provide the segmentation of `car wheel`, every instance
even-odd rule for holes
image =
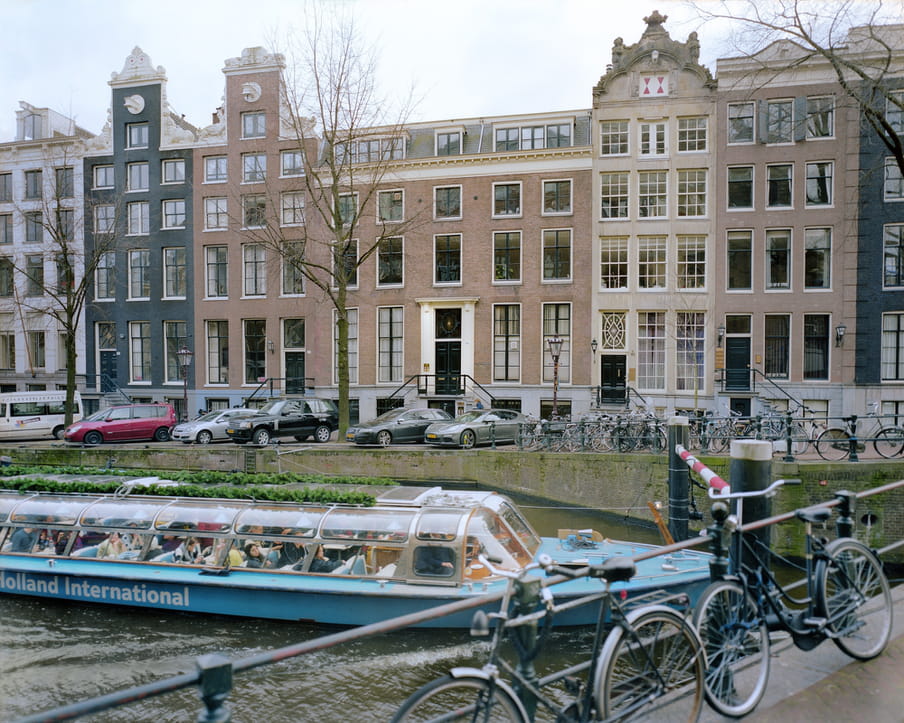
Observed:
[[[387,430],[381,430],[377,436],[377,440],[380,445],[384,447],[390,445],[392,441],[392,437],[391,433]]]
[[[90,431],[84,435],[83,442],[88,445],[98,445],[103,442],[103,438],[101,433],[97,431]]]
[[[466,430],[461,434],[460,441],[461,447],[465,449],[469,449],[474,447],[476,443],[476,437],[475,433],[471,430]]]
[[[53,430],[52,435],[57,440],[63,439],[65,429],[63,426],[59,426]]]
[[[169,440],[170,436],[169,429],[165,427],[161,427],[156,430],[153,437],[154,441],[161,442],[165,442]]]
[[[329,441],[332,433],[332,431],[329,426],[323,425],[319,425],[315,430],[314,434],[314,438],[317,442],[322,443]]]
[[[212,442],[213,437],[212,433],[208,430],[201,430],[197,435],[196,440],[198,444],[206,445]]]
[[[270,431],[265,428],[260,428],[255,430],[252,436],[253,443],[262,446],[266,446],[270,442],[271,436]]]

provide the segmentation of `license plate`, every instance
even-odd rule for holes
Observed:
[[[426,438],[431,439],[436,439],[437,437],[437,435],[433,433],[431,433],[426,435]]]
[[[235,432],[235,430],[233,429],[227,429],[226,432],[227,434],[231,434]]]
[[[347,434],[346,439],[348,441],[354,441],[355,437],[355,435],[353,434]]]

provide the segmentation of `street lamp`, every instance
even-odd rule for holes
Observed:
[[[557,391],[558,393],[558,376],[559,360],[563,343],[563,339],[558,336],[554,336],[548,339],[548,343],[551,357],[553,362],[553,409],[552,416],[553,420],[558,420]]]
[[[185,346],[182,346],[177,353],[180,367],[182,371],[183,383],[183,413],[186,420],[188,419],[187,388],[188,368],[193,360],[193,352]]]

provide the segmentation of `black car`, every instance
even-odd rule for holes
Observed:
[[[384,446],[394,443],[415,442],[423,442],[426,428],[432,423],[452,419],[450,415],[441,409],[431,408],[399,408],[388,411],[372,420],[348,428],[345,440],[361,445],[371,445],[378,444]]]
[[[260,445],[267,445],[272,438],[290,436],[299,441],[303,441],[312,435],[317,442],[328,442],[331,435],[338,427],[338,411],[333,401],[327,399],[306,398],[271,401],[252,416],[239,418],[225,430],[227,434],[235,443],[244,444],[251,442]]]

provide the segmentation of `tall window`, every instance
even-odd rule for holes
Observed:
[[[145,235],[149,233],[149,202],[144,201],[140,202],[128,203],[128,235]]]
[[[777,100],[767,102],[767,134],[766,142],[772,144],[793,142],[793,100]]]
[[[358,205],[357,207],[358,197],[356,193],[350,194],[341,194],[338,200],[339,206],[339,215],[344,225],[350,225],[357,220]]]
[[[805,230],[804,285],[806,289],[829,289],[831,280],[831,228],[813,228]]]
[[[45,288],[44,279],[44,261],[43,256],[39,254],[25,256],[26,296],[32,297],[44,295]]]
[[[151,382],[151,362],[152,354],[150,328],[150,322],[144,321],[129,322],[129,329],[130,349],[129,353],[130,371],[130,383],[136,383]]]
[[[815,162],[806,164],[806,206],[818,206],[831,205],[833,201],[833,162]]]
[[[824,314],[804,314],[804,379],[829,379],[828,365],[829,345],[829,316]]]
[[[883,243],[883,288],[895,288],[904,286],[904,224],[893,224],[884,226]]]
[[[641,122],[639,128],[639,151],[641,156],[661,156],[666,154],[667,150],[667,126],[665,122]]]
[[[493,307],[494,318],[493,341],[493,381],[518,381],[520,377],[520,353],[521,349],[520,330],[520,306],[516,304],[500,304]]]
[[[676,319],[676,351],[677,355],[676,384],[676,389],[688,391],[699,391],[704,389],[705,349],[705,314],[701,312],[682,312],[678,311]]]
[[[26,338],[29,355],[30,365],[35,368],[46,368],[46,337],[44,331],[32,330],[28,330]]]
[[[746,102],[742,103],[728,104],[728,144],[753,143],[754,139],[754,110],[755,106],[753,102]]]
[[[378,382],[398,382],[402,380],[403,370],[403,307],[380,307],[378,311]]]
[[[707,171],[704,169],[678,170],[678,202],[677,213],[679,217],[702,217],[706,215],[707,199]]]
[[[264,112],[256,111],[254,112],[246,112],[241,114],[242,122],[242,138],[261,138],[266,136],[266,116]]]
[[[205,293],[208,298],[222,298],[228,295],[227,286],[228,250],[226,246],[207,246],[205,250],[206,278],[206,288]]]
[[[605,156],[614,155],[626,155],[629,151],[629,122],[626,120],[613,120],[600,122],[601,155]]]
[[[767,166],[767,205],[770,207],[790,207],[792,204],[792,172],[793,166],[790,164],[780,164]]]
[[[753,166],[728,167],[728,209],[748,209],[753,207]]]
[[[358,243],[356,239],[346,239],[344,242],[338,243],[334,246],[333,253],[333,278],[334,286],[336,286],[339,279],[344,280],[345,285],[349,287],[356,287],[358,283]]]
[[[638,287],[642,289],[664,289],[666,285],[666,237],[662,236],[654,237],[639,237],[638,242]]]
[[[204,198],[205,218],[205,230],[215,230],[226,229],[228,226],[227,198]]]
[[[242,155],[243,173],[243,182],[247,183],[256,182],[262,182],[266,180],[266,154],[262,153],[248,153]]]
[[[93,168],[93,186],[95,189],[114,188],[114,167],[111,165],[100,165]]]
[[[403,270],[404,248],[402,237],[391,237],[382,239],[379,244],[377,261],[378,271],[378,286],[395,286],[403,284]]]
[[[185,180],[185,163],[184,159],[167,159],[162,161],[162,171],[163,183],[168,184],[183,183]]]
[[[637,386],[642,389],[660,390],[665,388],[665,312],[638,312],[637,342]]]
[[[788,379],[789,375],[790,363],[790,315],[786,314],[765,315],[765,347],[764,372],[767,377]]]
[[[165,382],[183,382],[183,371],[178,354],[178,351],[186,345],[187,337],[186,323],[182,321],[164,321],[165,369]]]
[[[14,282],[14,268],[11,259],[4,257],[0,257],[0,297],[9,297],[13,296],[15,291]]]
[[[790,228],[766,231],[766,289],[790,289],[791,253],[791,233]]]
[[[358,381],[358,309],[347,309],[348,335],[348,362],[349,382],[355,385]],[[334,322],[333,351],[334,362],[333,367],[333,382],[338,384],[338,325],[336,322],[336,312],[335,309],[333,314]]]
[[[886,381],[899,381],[904,380],[904,313],[897,312],[882,314],[881,366],[881,380]]]
[[[102,204],[94,207],[94,229],[95,233],[102,234],[113,232],[115,227],[115,207],[110,204]]]
[[[61,167],[55,169],[56,195],[57,198],[71,198],[74,194],[73,167]]]
[[[807,139],[834,137],[834,97],[829,96],[825,97],[807,97],[806,135]]]
[[[266,321],[259,319],[245,319],[243,323],[243,342],[245,362],[244,367],[244,384],[256,384],[266,377]]]
[[[727,270],[728,282],[727,286],[729,290],[752,290],[752,231],[729,231],[727,241]]]
[[[303,158],[300,151],[291,150],[289,151],[282,151],[281,156],[281,175],[286,177],[293,176],[300,176],[304,174]]]
[[[228,177],[227,171],[228,167],[227,156],[212,156],[210,157],[205,157],[205,183],[216,183],[225,182]]]
[[[404,216],[404,194],[402,190],[392,190],[378,192],[378,222],[399,222],[403,220]]]
[[[436,152],[438,156],[444,156],[459,155],[461,152],[461,133],[457,131],[452,132],[440,132],[436,134]]]
[[[163,201],[163,229],[179,229],[185,227],[186,219],[186,205],[184,199],[175,199]]]
[[[902,178],[901,170],[894,158],[887,158],[885,164],[884,197],[884,201],[897,201],[904,200],[904,178]]]
[[[265,249],[262,244],[245,244],[243,248],[243,295],[248,296],[262,296],[266,294],[266,258]]]
[[[228,384],[228,320],[206,321],[207,347],[207,381],[211,384]]]
[[[305,293],[304,284],[304,244],[297,242],[288,242],[283,246],[282,259],[282,294],[287,295],[300,295]]]
[[[708,119],[704,116],[696,117],[678,118],[678,152],[702,152],[707,150],[707,145]]]
[[[904,133],[904,91],[899,90],[895,91],[889,91],[886,100],[886,120],[895,132],[900,135]]]
[[[75,230],[74,221],[74,211],[71,209],[57,209],[58,229],[58,240],[62,240],[73,241]]]
[[[147,148],[149,144],[149,127],[147,123],[135,123],[126,125],[126,147],[130,149],[143,148]]]
[[[98,255],[97,262],[95,269],[95,297],[98,301],[102,299],[107,300],[115,299],[115,256],[114,252],[103,252]]]
[[[149,189],[149,164],[145,162],[131,163],[127,165],[127,191],[145,191]]]
[[[434,189],[434,214],[436,219],[456,219],[462,217],[461,190],[461,186],[454,186],[452,187],[438,187]]]
[[[566,214],[571,213],[572,207],[571,180],[559,180],[557,181],[543,181],[543,211],[544,215],[551,214]]]
[[[639,182],[638,195],[638,214],[640,218],[665,218],[667,214],[667,171],[642,171],[638,173]]]
[[[300,225],[304,223],[305,199],[303,192],[294,191],[292,192],[286,192],[281,194],[281,221],[282,225]]]
[[[435,274],[434,282],[438,284],[447,283],[461,283],[461,235],[457,234],[450,235],[437,235],[434,240],[435,250],[434,254]]]
[[[150,296],[150,251],[147,249],[132,249],[128,251],[129,269],[129,299],[148,299]]]
[[[567,229],[543,230],[543,281],[556,281],[567,280],[571,278],[571,230]]]
[[[625,172],[616,172],[614,173],[604,173],[600,174],[601,182],[601,204],[600,211],[602,219],[619,218],[628,218],[629,186],[629,175]]]
[[[499,232],[493,234],[494,254],[493,260],[494,264],[494,281],[521,281],[521,232],[513,232]]]
[[[601,237],[600,242],[601,255],[600,288],[606,290],[626,290],[628,286],[628,237]]]
[[[0,324],[0,369],[11,370],[15,370],[15,358],[16,354],[15,343],[15,334],[2,330],[10,328],[9,324]]]
[[[187,292],[186,269],[186,249],[182,246],[163,249],[164,261],[164,275],[165,297],[185,297]]]
[[[38,170],[25,171],[25,189],[24,198],[27,200],[37,200],[42,198],[42,171]]]
[[[499,183],[493,185],[494,197],[493,216],[513,216],[521,214],[521,187],[520,183]]]
[[[558,365],[558,382],[568,384],[571,380],[571,366],[570,362],[571,350],[571,304],[548,303],[543,305],[543,382],[553,382],[554,372],[554,364],[549,347],[549,339],[557,336],[563,340]]]
[[[682,289],[703,289],[706,285],[706,236],[687,236],[678,236],[677,242],[677,288]]]
[[[13,244],[13,219],[12,214],[0,214],[0,244]]]
[[[12,173],[6,172],[8,173],[0,173],[0,202],[11,202],[13,198],[12,193]]]
[[[266,196],[262,194],[251,195],[243,196],[243,220],[245,228],[258,228],[266,226]]]
[[[601,325],[600,348],[607,350],[625,350],[627,343],[627,324],[625,312],[610,312],[601,313]]]
[[[43,224],[43,214],[39,211],[35,212],[28,212],[24,214],[25,228],[25,239],[26,243],[41,243],[43,240],[44,225]]]

